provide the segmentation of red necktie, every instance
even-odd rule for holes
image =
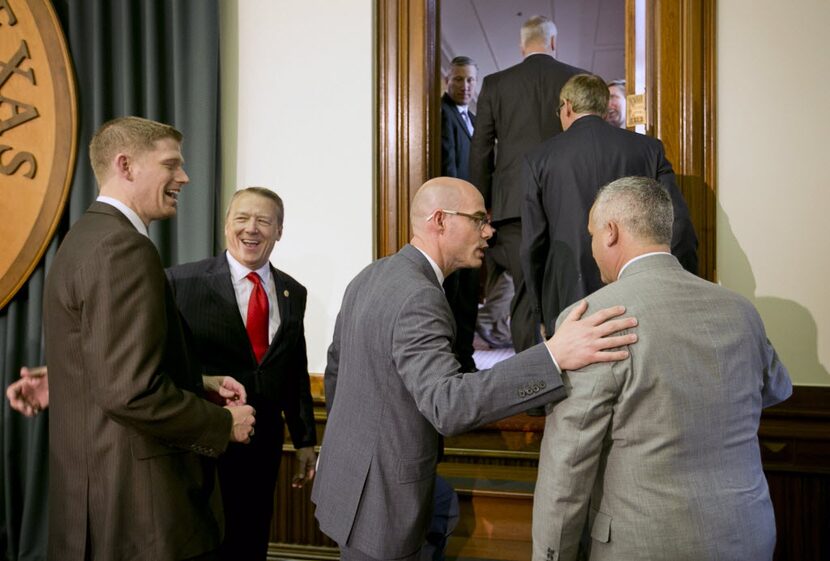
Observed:
[[[258,362],[262,362],[261,361],[268,348],[269,305],[266,293],[262,285],[259,275],[254,272],[250,272],[246,278],[252,282],[253,286],[248,305],[247,314],[247,321],[246,328],[250,341]]]

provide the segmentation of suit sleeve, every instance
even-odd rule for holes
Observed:
[[[393,327],[392,338],[392,355],[395,368],[403,383],[415,401],[418,409],[438,432],[446,436],[468,431],[479,426],[561,398],[561,376],[545,346],[540,344],[495,365],[492,369],[469,373],[461,373],[459,364],[452,353],[452,317],[442,291],[436,286],[413,292],[404,304]]]
[[[554,405],[547,418],[540,453],[538,475],[534,495],[532,524],[534,560],[547,559],[549,549],[558,552],[560,561],[572,561],[576,559],[588,512],[589,503],[620,387],[618,380],[629,363],[599,363],[562,376],[568,391],[568,398]]]
[[[488,210],[492,208],[492,174],[495,167],[495,148],[496,134],[491,95],[491,82],[485,77],[478,100],[475,126],[470,149],[470,175],[471,183],[478,188],[484,198],[485,206]]]
[[[325,406],[327,414],[330,414],[333,404],[335,396],[339,364],[340,335],[341,327],[341,311],[336,318],[333,339],[329,347],[327,355],[327,363],[324,375]]]
[[[671,251],[686,270],[696,275],[698,274],[698,257],[697,253],[698,241],[686,202],[676,183],[676,177],[670,163],[666,158],[664,147],[660,141],[659,146],[657,180],[666,187],[672,199],[674,214]]]
[[[764,408],[777,404],[789,398],[792,393],[792,383],[787,369],[781,362],[774,348],[768,339],[765,339],[764,351],[765,353],[766,363],[763,375],[762,404]]]
[[[285,372],[288,378],[284,391],[280,397],[281,405],[293,444],[296,449],[315,445],[317,443],[312,401],[307,363],[307,350],[304,329],[304,318],[306,302],[306,294],[303,290],[300,314],[301,318],[299,328],[300,332],[297,345],[291,350],[291,356]]]
[[[164,352],[180,352],[176,349],[167,349],[168,329],[165,290],[166,277],[152,242],[143,237],[119,232],[102,241],[102,251],[107,253],[106,258],[96,259],[94,265],[80,269],[78,274],[85,276],[78,285],[89,287],[88,296],[83,302],[84,356],[90,367],[87,371],[91,394],[100,408],[113,420],[171,445],[214,456],[224,450],[229,440],[232,420],[229,412],[188,391],[178,388],[164,368]]]
[[[458,177],[457,147],[456,146],[453,127],[447,109],[442,106],[441,113],[442,118],[441,129],[441,167],[443,176],[452,177]]]
[[[538,174],[529,160],[525,159],[524,164],[527,168],[522,211],[522,238],[520,248],[520,258],[529,295],[537,317],[549,322],[552,318],[543,318],[541,297],[544,273],[550,246],[548,220],[543,204]]]

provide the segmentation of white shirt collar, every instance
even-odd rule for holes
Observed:
[[[147,227],[139,217],[136,212],[121,201],[111,197],[99,195],[96,200],[114,207],[122,213],[130,222],[134,226],[138,232],[147,237],[149,237]]]
[[[438,279],[440,285],[443,285],[444,280],[444,276],[437,264],[427,253],[416,246],[412,246],[425,256],[436,275]]]
[[[672,255],[668,252],[650,252],[635,257],[628,261],[620,270],[618,274],[617,279],[621,277],[623,272],[628,266],[637,261],[644,258],[649,256],[662,254],[667,255]]]
[[[468,105],[460,105],[456,104],[456,107],[459,113],[465,113],[465,112],[469,114]]]
[[[240,263],[226,250],[226,256],[229,266],[231,274],[233,280],[238,281],[246,277],[252,270]],[[271,273],[270,266],[270,262],[266,262],[263,266],[252,272],[256,272],[265,286],[269,286],[269,280]]]

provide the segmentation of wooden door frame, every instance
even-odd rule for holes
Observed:
[[[439,0],[376,0],[376,93],[377,113],[376,214],[375,257],[392,254],[408,241],[410,233],[408,221],[409,203],[417,188],[440,169],[439,69],[440,21]],[[716,0],[647,0],[647,99],[649,124],[646,132],[663,140],[669,160],[673,163],[679,186],[687,201],[699,239],[700,275],[715,281],[715,204],[716,184],[715,115],[716,73],[715,17]],[[634,2],[627,0],[626,6],[629,11]]]

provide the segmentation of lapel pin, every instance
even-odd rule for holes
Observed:
[[[284,297],[289,297],[289,292],[288,290],[284,290],[283,293]]]

